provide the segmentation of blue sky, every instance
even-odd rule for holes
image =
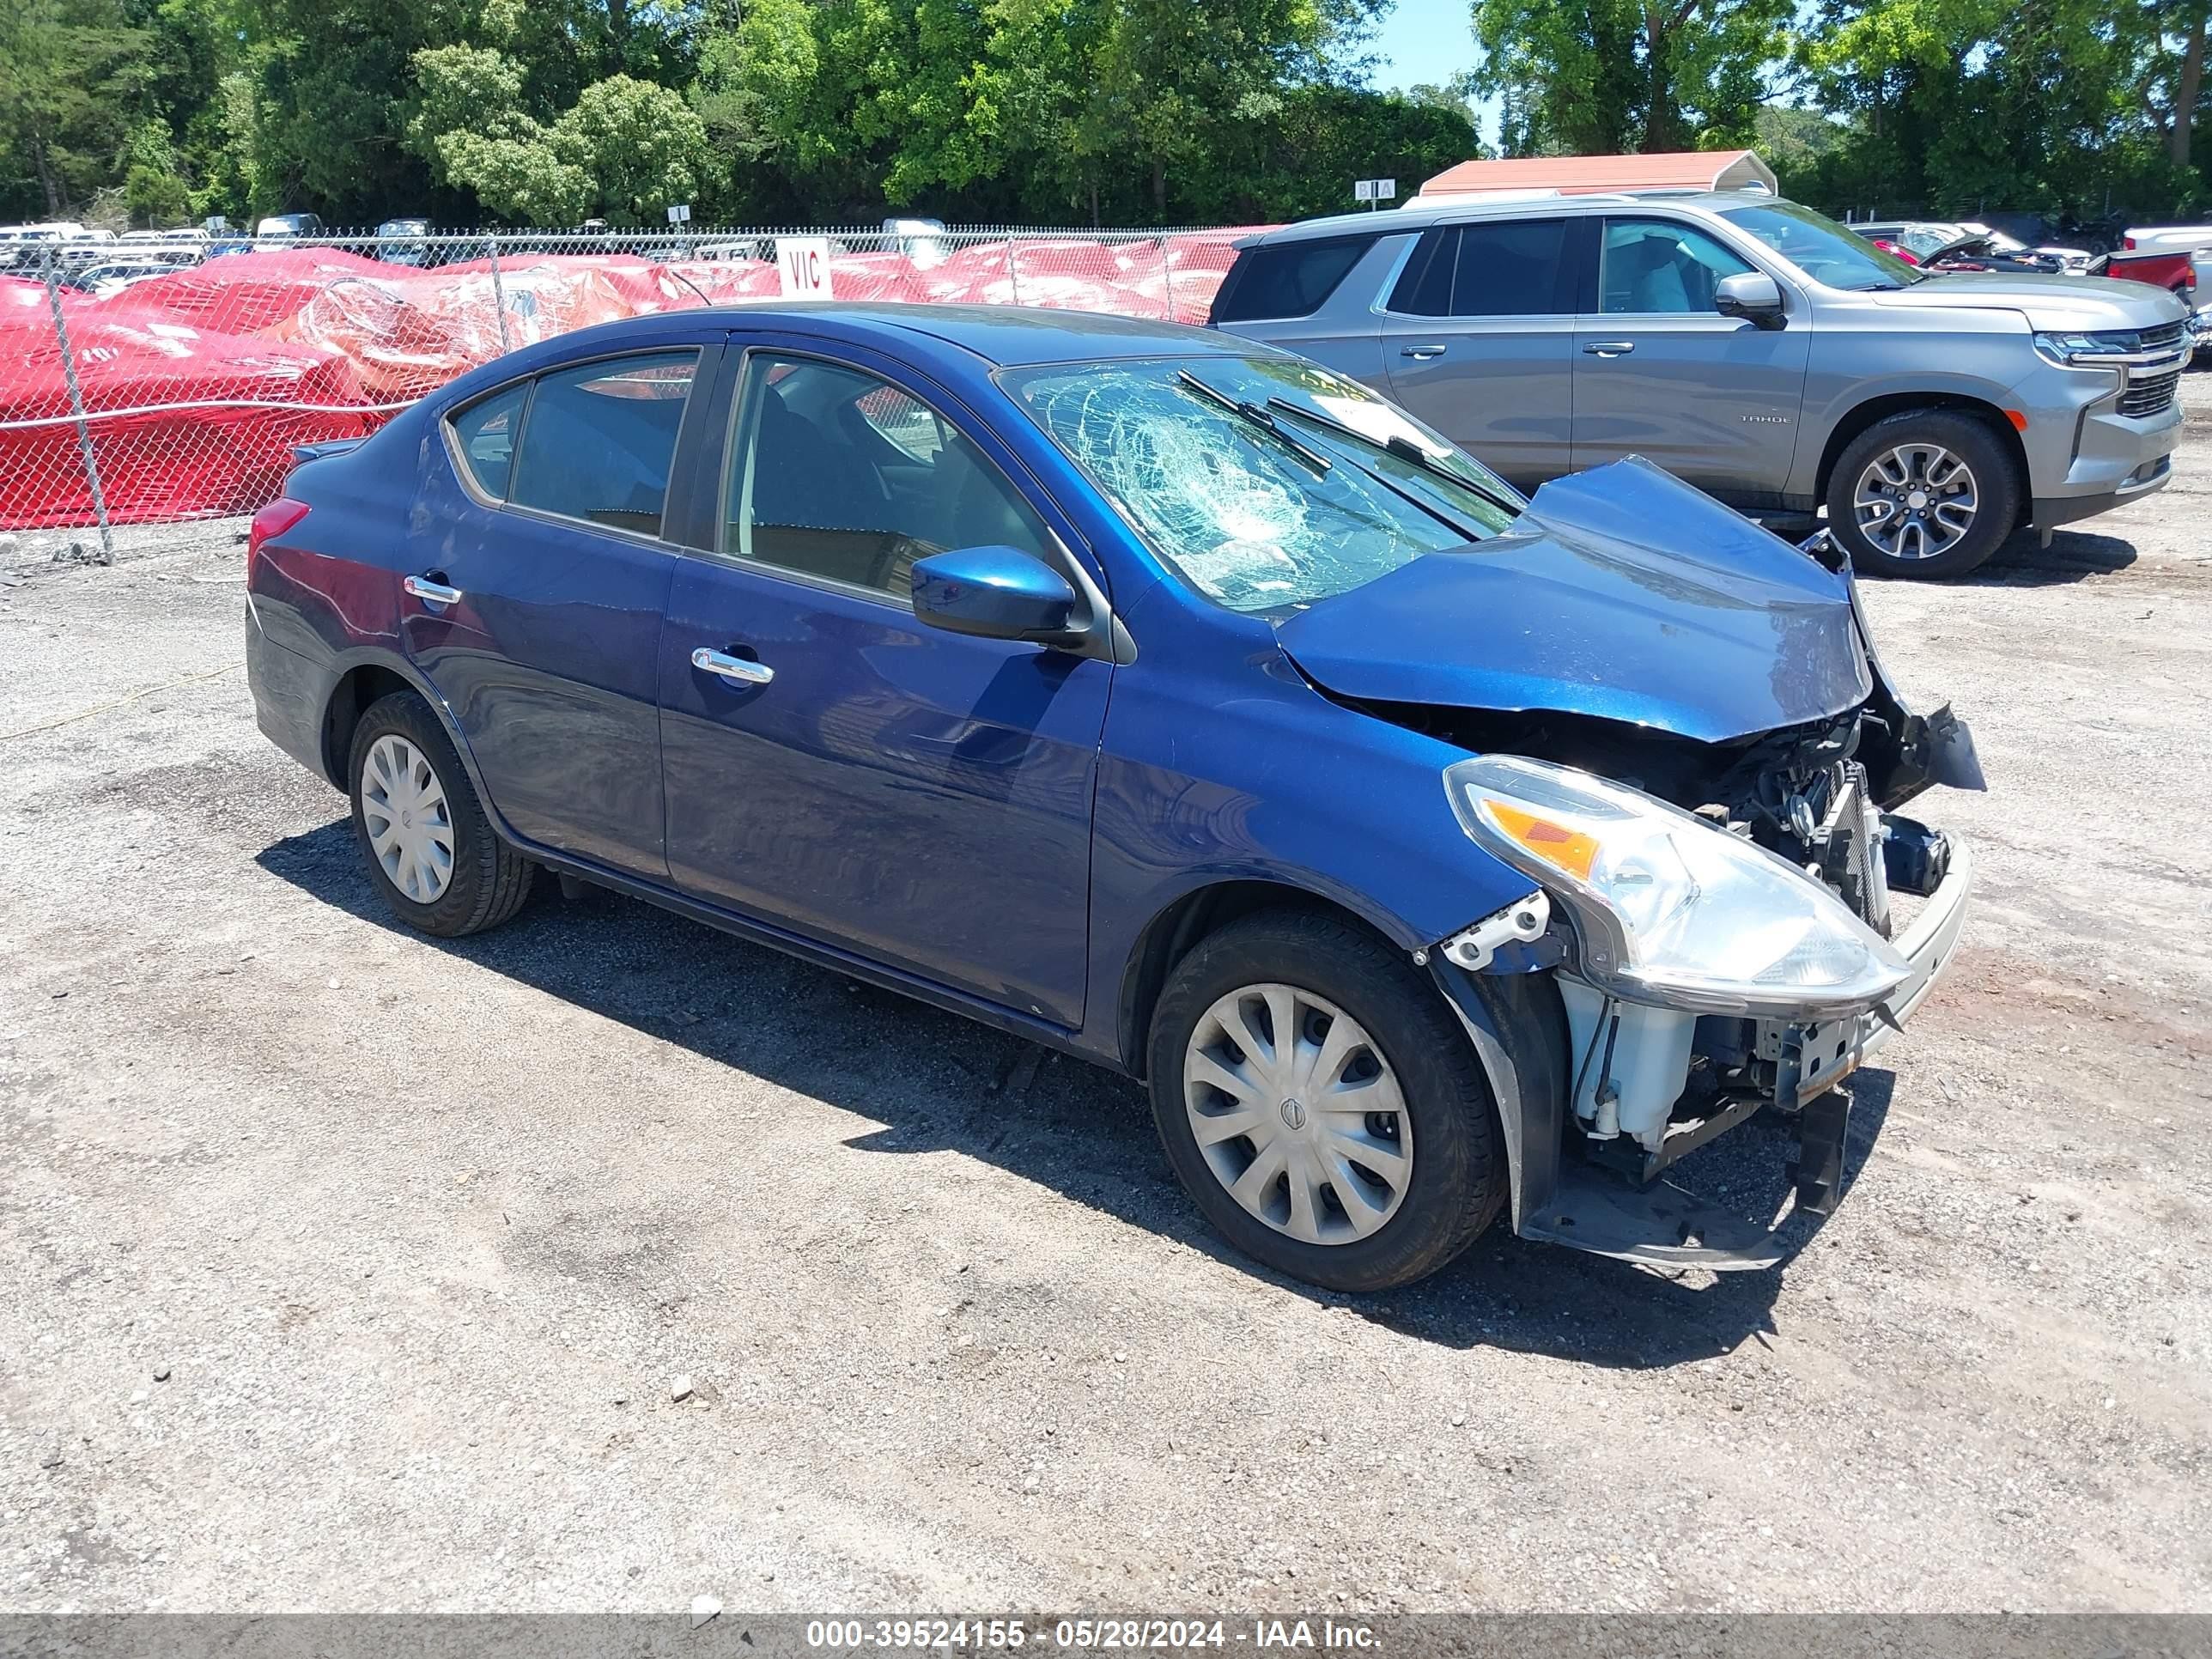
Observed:
[[[1455,72],[1473,67],[1476,56],[1471,33],[1472,0],[1399,0],[1385,15],[1369,49],[1377,57],[1374,84],[1383,88],[1402,88],[1419,82],[1440,83]],[[1486,106],[1478,115],[1486,142],[1496,142],[1494,110]]]
[[[1384,16],[1370,49],[1378,56],[1376,85],[1395,88],[1419,82],[1439,82],[1453,73],[1473,66],[1475,57],[1471,29],[1472,0],[1399,0]]]

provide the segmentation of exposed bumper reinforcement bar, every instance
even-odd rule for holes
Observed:
[[[1437,956],[1431,966],[1478,1051],[1498,1103],[1511,1172],[1511,1220],[1519,1237],[1655,1266],[1731,1271],[1769,1268],[1787,1259],[1802,1241],[1784,1239],[1778,1224],[1762,1224],[1728,1212],[1664,1178],[1638,1189],[1614,1175],[1563,1157],[1567,1109],[1559,1054],[1531,1053],[1510,1034],[1529,1028],[1531,1016],[1565,1021],[1545,975],[1472,975]],[[1949,872],[1909,927],[1893,941],[1914,972],[1891,998],[1887,1010],[1809,1028],[1804,1052],[1824,1054],[1824,1064],[1803,1078],[1800,1099],[1818,1096],[1887,1042],[1919,1006],[1956,953],[1973,879],[1973,858],[1966,842],[1953,841]],[[1827,1181],[1832,1202],[1834,1171],[1808,1171]]]

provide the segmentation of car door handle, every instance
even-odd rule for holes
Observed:
[[[1401,348],[1401,356],[1419,361],[1425,361],[1444,354],[1448,347],[1440,343],[1421,343],[1408,345]]]
[[[1635,349],[1635,342],[1622,340],[1586,342],[1581,348],[1584,354],[1609,358],[1631,354]]]
[[[403,590],[408,594],[428,602],[447,605],[456,604],[464,597],[463,590],[445,584],[428,576],[409,575],[403,580]]]
[[[734,684],[764,685],[773,681],[774,671],[768,665],[702,646],[691,653],[691,662],[696,668],[715,674]]]

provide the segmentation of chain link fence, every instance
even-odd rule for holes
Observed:
[[[311,239],[251,239],[194,232],[97,242],[0,244],[0,532],[97,526],[101,558],[111,556],[111,527],[249,512],[276,492],[296,444],[362,435],[445,382],[514,348],[590,325],[649,313],[779,300],[785,291],[780,255],[795,238],[826,239],[833,298],[914,303],[981,303],[1078,309],[1202,324],[1244,228],[1117,232],[1003,228],[851,231],[824,228],[711,228],[686,225],[663,231],[324,235]]]

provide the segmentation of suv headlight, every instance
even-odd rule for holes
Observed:
[[[1576,927],[1584,975],[1624,999],[1748,1017],[1842,1014],[1877,1006],[1911,975],[1910,966],[1826,886],[1784,859],[1728,830],[1635,790],[1576,769],[1519,757],[1488,756],[1455,763],[1443,774],[1453,809],[1473,840],[1535,881],[1565,905]]]
[[[2142,350],[2140,335],[2135,329],[2099,331],[2037,331],[2033,336],[2034,349],[2046,360],[2060,367],[2106,365]]]

